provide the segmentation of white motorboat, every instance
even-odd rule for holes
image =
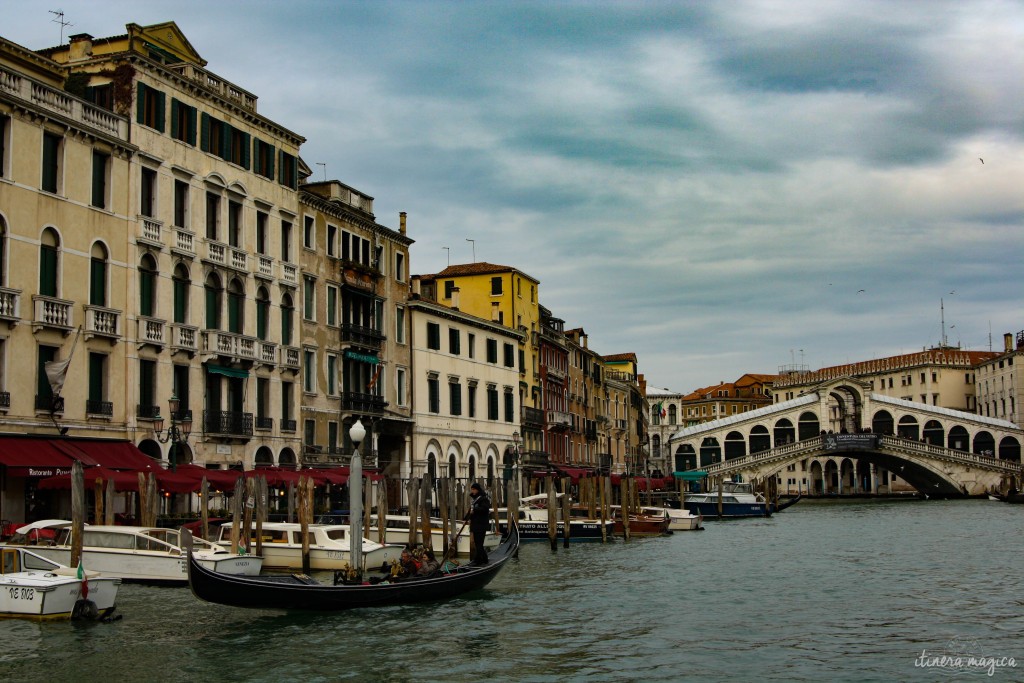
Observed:
[[[701,515],[705,518],[712,517],[764,517],[772,515],[772,507],[760,493],[753,492],[752,484],[727,480],[721,484],[721,501],[719,501],[719,492],[717,488],[702,492],[685,494],[684,507],[693,513]],[[719,513],[719,502],[721,502],[721,513]]]
[[[408,545],[410,517],[402,515],[385,515],[385,540],[386,544],[397,544]],[[450,520],[449,538],[459,532],[456,541],[456,554],[470,556],[471,535],[468,524],[464,526],[461,520]],[[431,548],[438,553],[445,547],[444,543],[443,520],[432,517],[430,521],[431,531]],[[488,531],[485,536],[484,545],[487,550],[495,548],[501,543],[501,535],[493,531]],[[366,533],[372,538],[379,538],[379,526],[376,516],[371,516],[371,525]],[[418,530],[421,537],[422,532]]]
[[[187,585],[187,570],[186,555],[180,546],[179,530],[151,527],[86,525],[83,534],[83,564],[90,569],[95,570],[106,576],[116,577],[128,582],[174,585]],[[46,520],[45,524],[38,522],[21,527],[16,532],[22,536],[15,539],[31,544],[35,539],[35,532],[44,529],[56,530],[56,537],[51,541],[41,541],[35,545],[30,545],[32,552],[60,564],[69,564],[71,554],[71,522],[66,520]],[[196,538],[196,558],[207,568],[223,573],[241,575],[259,575],[264,560],[258,556],[234,554],[219,546]]]
[[[68,619],[74,617],[103,618],[114,612],[120,578],[101,576],[97,572],[83,569],[84,579],[79,577],[77,570],[51,561],[23,547],[5,546],[0,548],[0,616],[46,620]]]
[[[537,494],[521,498],[517,522],[520,532],[520,537],[523,541],[538,540],[549,540],[548,494]],[[601,541],[614,537],[614,520],[608,519],[603,522],[604,532],[602,534],[602,521],[598,518],[590,518],[587,510],[577,505],[573,505],[570,512],[570,541]],[[560,518],[556,523],[556,538],[564,539],[564,523]],[[502,522],[502,529],[507,516],[507,508],[499,508],[499,518]],[[560,500],[564,494],[556,492],[556,500]]]
[[[699,514],[695,514],[684,508],[678,508],[663,507],[669,518],[669,531],[696,530],[702,529],[702,516]]]
[[[307,526],[311,570],[339,570],[349,568],[350,548],[349,526],[337,524],[312,524]],[[301,525],[297,523],[275,522],[263,522],[262,527],[262,547],[263,567],[270,569],[303,569]],[[364,537],[362,548],[362,557],[366,567],[379,567],[400,559],[401,547],[397,545],[382,545]],[[232,523],[221,524],[216,542],[223,548],[230,547]],[[255,547],[255,527],[250,534],[250,547]]]

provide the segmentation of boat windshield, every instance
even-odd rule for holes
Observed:
[[[334,529],[327,529],[326,532],[328,538],[332,540],[344,540],[346,537],[346,529],[340,528]]]

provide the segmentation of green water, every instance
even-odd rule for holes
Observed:
[[[967,666],[966,653],[996,661],[991,680],[1024,681],[1023,507],[985,501],[803,502],[772,518],[706,523],[706,531],[608,544],[581,544],[552,552],[546,544],[527,545],[486,591],[446,603],[323,614],[305,614],[237,609],[201,603],[186,589],[122,586],[119,601],[120,621],[110,624],[0,622],[0,672],[5,680],[100,681],[478,681],[890,681],[988,678],[985,671]],[[961,654],[962,666],[923,666],[922,654]]]

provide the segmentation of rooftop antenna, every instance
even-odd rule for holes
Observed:
[[[72,26],[75,24],[65,21],[65,15],[64,11],[59,9],[60,10],[49,10],[50,13],[55,15],[55,18],[51,21],[60,25],[60,40],[59,45],[63,44],[64,27]]]
[[[326,163],[322,162],[315,162],[316,165],[319,165],[323,167],[324,179],[325,183],[327,180]]]
[[[472,249],[473,263],[477,262],[476,261],[475,256],[475,241],[474,239],[466,238],[466,242],[467,241],[472,243]]]
[[[450,266],[450,247],[444,246],[446,247],[442,247],[442,249],[446,250],[448,258],[447,261],[447,265]]]
[[[941,338],[941,342],[940,346],[945,347],[947,344],[947,340],[945,323],[944,318],[944,302],[942,298],[940,298],[940,313],[942,332]]]

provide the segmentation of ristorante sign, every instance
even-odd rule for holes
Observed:
[[[9,467],[7,471],[9,476],[16,477],[26,477],[39,478],[55,476],[64,474],[68,474],[72,471],[70,467],[65,468],[55,467],[33,467]]]
[[[875,434],[826,434],[824,437],[824,448],[827,450],[872,450],[878,448],[879,442],[879,436]]]

